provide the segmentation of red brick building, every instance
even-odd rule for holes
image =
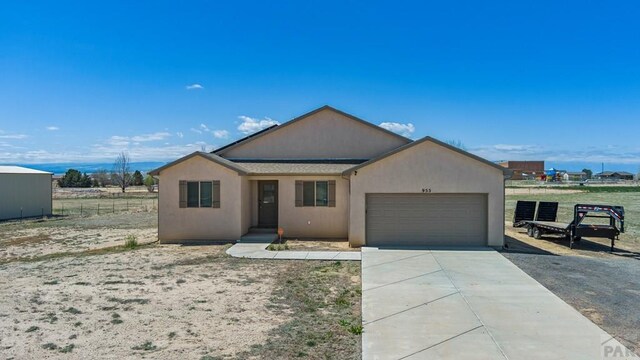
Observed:
[[[545,172],[544,166],[545,166],[544,161],[503,161],[498,164],[513,171],[513,175],[511,179],[514,180],[541,179]]]

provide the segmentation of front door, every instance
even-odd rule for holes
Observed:
[[[274,228],[278,226],[278,181],[258,181],[258,226],[263,227]]]

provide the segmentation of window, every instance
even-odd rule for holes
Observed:
[[[212,207],[212,182],[208,181],[210,182],[200,182],[200,207]]]
[[[303,206],[314,206],[315,202],[314,200],[315,196],[315,182],[311,181],[306,181],[304,182],[303,183]]]
[[[328,206],[328,182],[326,181],[319,181],[315,183],[316,192],[315,201],[315,205],[318,206]]]
[[[187,181],[181,180],[179,183],[179,208],[220,208],[220,181]]]
[[[329,202],[328,196],[329,194],[329,181],[302,181],[302,206],[306,207],[321,206],[328,206]]]
[[[187,207],[191,208],[195,207],[199,207],[199,182],[187,182]]]

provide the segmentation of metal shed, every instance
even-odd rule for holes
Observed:
[[[52,214],[52,173],[18,166],[0,166],[0,220],[15,219],[42,216],[48,216]]]

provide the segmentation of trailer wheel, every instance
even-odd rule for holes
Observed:
[[[538,227],[533,227],[532,232],[533,237],[536,239],[541,239],[542,233]]]
[[[573,241],[575,242],[579,242],[581,241],[581,237],[579,236],[575,236],[577,237],[574,237]]]
[[[533,227],[529,226],[527,228],[527,234],[529,237],[533,237]]]

